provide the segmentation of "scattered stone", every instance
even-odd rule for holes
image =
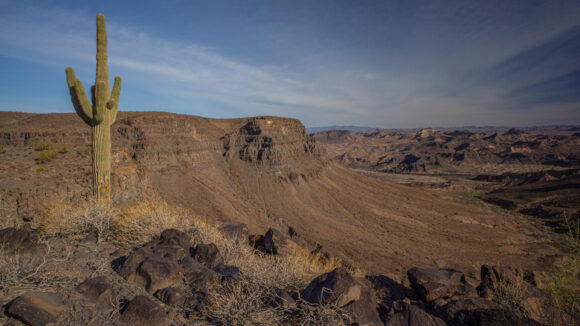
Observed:
[[[247,234],[247,228],[246,224],[241,223],[239,224],[224,224],[219,227],[218,228],[218,232],[219,231],[225,236],[229,238],[236,239],[243,239]]]
[[[46,245],[40,242],[40,239],[37,233],[33,231],[27,226],[18,229],[14,228],[8,228],[0,230],[0,246],[6,253],[22,255],[34,257],[42,256],[46,254],[48,249]]]
[[[179,269],[176,263],[174,263],[171,259],[163,258],[148,258],[142,263],[138,269],[138,273],[146,283],[145,286],[147,291],[152,294],[161,289],[171,286],[178,280],[179,274]]]
[[[227,281],[238,280],[241,273],[239,268],[235,266],[230,265],[226,265],[220,264],[213,269],[215,272],[222,276],[222,281]]]
[[[168,229],[163,231],[160,235],[158,244],[179,246],[183,248],[188,251],[191,245],[191,237],[185,233],[181,231],[174,229]]]
[[[208,244],[198,244],[195,248],[193,256],[196,260],[204,265],[209,268],[213,268],[220,264],[221,256],[218,249],[216,245],[212,243]]]
[[[184,305],[187,299],[187,295],[184,290],[179,288],[171,287],[156,291],[155,295],[158,299],[168,305],[176,307],[180,307]]]
[[[460,299],[451,301],[440,309],[442,317],[448,322],[448,325],[457,326],[476,326],[499,325],[516,325],[539,326],[542,324],[528,318],[520,319],[511,311],[496,303],[483,298],[471,298],[465,297]]]
[[[182,271],[183,277],[186,283],[192,287],[196,291],[207,292],[208,287],[215,283],[218,283],[220,275],[214,271],[208,268],[197,261],[190,257],[186,257],[181,261]]]
[[[85,280],[83,283],[82,283],[77,286],[76,291],[82,295],[91,302],[91,305],[93,305],[97,311],[107,311],[113,309],[115,306],[114,296],[114,292],[112,287],[105,276],[101,276]]]
[[[335,305],[344,309],[351,314],[355,322],[361,325],[382,325],[377,309],[376,297],[372,285],[368,280],[351,276],[346,269],[340,267],[328,273],[319,276],[312,281],[305,290],[301,291],[301,298],[310,303],[317,304],[326,303]]]
[[[61,316],[67,311],[68,307],[59,296],[53,293],[45,292],[29,292],[13,300],[8,306],[6,310],[7,314],[19,320],[28,325],[35,326],[56,324]]]
[[[300,246],[277,229],[271,228],[263,235],[253,235],[249,237],[249,241],[251,246],[252,246],[257,250],[267,254],[289,254],[296,251],[300,249]]]
[[[414,305],[409,305],[404,308],[401,312],[396,313],[392,316],[387,319],[385,323],[386,326],[446,326],[447,324],[441,319],[428,313],[424,310]]]
[[[392,302],[405,299],[406,298],[414,298],[415,296],[413,290],[405,286],[386,276],[382,275],[374,275],[372,276],[367,276],[367,278],[373,285],[376,290],[380,293],[379,298],[385,301]]]
[[[439,269],[421,268],[413,267],[407,273],[412,287],[420,298],[426,302],[430,302],[438,298],[449,298],[458,295],[476,295],[475,289],[467,282],[463,273],[450,269]]]
[[[169,319],[163,307],[153,301],[147,297],[142,295],[137,295],[134,299],[129,302],[126,308],[121,315],[121,319],[125,325],[154,326],[158,326],[169,325]]]

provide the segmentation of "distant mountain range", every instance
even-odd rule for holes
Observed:
[[[342,126],[334,125],[332,126],[308,127],[306,129],[308,133],[313,133],[331,130],[344,130],[357,132],[361,132],[366,131],[370,129],[375,129],[371,127],[359,126]]]

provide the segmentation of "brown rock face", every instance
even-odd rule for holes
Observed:
[[[29,325],[36,326],[43,326],[56,324],[60,316],[64,314],[68,308],[59,296],[53,293],[43,292],[30,292],[13,300],[8,306],[6,312],[10,315]]]

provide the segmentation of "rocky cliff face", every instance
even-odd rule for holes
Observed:
[[[271,226],[284,232],[290,230],[312,245],[322,245],[324,251],[358,265],[372,272],[385,271],[396,274],[414,266],[430,266],[443,265],[464,270],[477,268],[484,263],[508,262],[538,269],[555,256],[555,249],[537,242],[535,230],[527,235],[520,234],[509,219],[487,208],[457,201],[442,193],[399,185],[364,176],[329,160],[316,141],[306,133],[304,127],[298,120],[278,117],[261,117],[234,119],[215,119],[155,112],[120,112],[116,123],[112,126],[113,160],[113,201],[119,205],[157,196],[169,202],[189,209],[194,218],[246,223],[251,233],[262,234]],[[0,187],[1,221],[14,217],[29,219],[35,218],[37,208],[58,201],[81,201],[89,197],[90,187],[90,131],[74,114],[51,114],[43,115],[0,112],[0,140],[4,153],[0,153]],[[39,140],[51,141],[57,151],[65,143],[69,148],[49,162],[38,164],[39,152],[35,148]],[[550,239],[538,236],[543,243]]]

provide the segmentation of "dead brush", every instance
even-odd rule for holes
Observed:
[[[175,205],[171,205],[160,199],[150,199],[138,203],[122,210],[116,220],[114,232],[114,239],[117,244],[127,247],[131,247],[141,245],[149,241],[154,237],[159,235],[164,229],[174,228],[191,234],[194,226],[193,219],[184,208]]]
[[[70,204],[64,201],[57,201],[45,206],[44,214],[41,214],[38,219],[33,220],[33,227],[45,235],[51,237],[63,237],[76,239],[81,238],[92,232],[96,234],[99,241],[110,239],[114,230],[116,217],[118,213],[116,209],[110,205],[94,201],[90,201],[81,205]]]

